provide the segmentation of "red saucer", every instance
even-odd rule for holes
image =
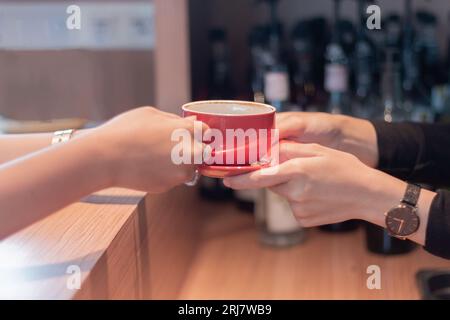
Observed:
[[[201,175],[213,178],[223,178],[247,173],[261,169],[269,166],[271,164],[253,164],[255,165],[236,166],[232,166],[210,165],[212,166],[204,165],[200,166],[199,171]]]

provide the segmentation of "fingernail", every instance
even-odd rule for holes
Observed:
[[[228,187],[230,187],[230,184],[228,179],[226,178],[223,179],[223,184]]]

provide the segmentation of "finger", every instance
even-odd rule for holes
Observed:
[[[319,156],[323,155],[327,152],[327,148],[324,147],[317,144],[303,144],[290,141],[282,141],[280,144],[280,162],[284,162],[296,158],[307,158]]]
[[[297,139],[301,136],[305,129],[306,125],[301,116],[301,115],[305,113],[299,112],[287,112],[283,113],[276,114],[276,126],[280,132],[280,139],[285,139],[289,138],[293,140]]]
[[[289,201],[289,204],[292,211],[297,219],[302,218],[306,218],[310,216],[304,209],[305,208],[304,205],[294,201]]]
[[[302,202],[302,198],[303,192],[305,188],[305,184],[302,179],[296,179],[294,180],[290,180],[289,182],[270,187],[270,190],[275,193],[287,199],[288,201],[293,202]]]
[[[198,118],[194,115],[195,116],[191,116],[183,118],[182,118],[186,125],[191,131],[192,132],[194,132],[194,129],[200,129],[201,127],[201,131],[202,135],[203,135],[205,131],[209,129],[209,126],[205,123],[196,119]]]
[[[294,173],[292,169],[292,164],[287,162],[280,165],[277,173],[272,175],[268,174],[262,174],[260,170],[256,171],[246,174],[230,177],[226,177],[223,181],[226,186],[236,190],[249,189],[255,189],[269,187],[284,183],[291,179]]]

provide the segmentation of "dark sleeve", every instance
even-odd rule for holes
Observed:
[[[450,125],[419,124],[403,123],[394,124],[382,122],[372,122],[377,133],[379,156],[379,169],[399,178],[411,182],[428,183],[433,185],[450,186]],[[425,249],[434,255],[450,259],[450,191],[438,190],[430,209],[426,232]]]
[[[390,123],[373,121],[377,136],[379,155],[379,161],[378,168],[394,176],[410,182],[425,183],[431,184],[435,186],[450,186],[450,124],[428,124],[406,123]]]
[[[448,259],[450,259],[450,192],[439,190],[433,201],[430,209],[428,223],[426,233],[425,249],[432,254],[438,256]]]

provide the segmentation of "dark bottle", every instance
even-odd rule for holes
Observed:
[[[291,38],[293,53],[292,94],[293,98],[293,103],[301,110],[307,110],[315,101],[317,90],[314,76],[315,74],[314,69],[315,65],[314,61],[315,55],[313,34],[311,26],[313,24],[308,20],[298,22],[292,33],[292,40]]]
[[[267,103],[273,106],[279,111],[285,111],[289,108],[290,91],[288,65],[286,59],[283,43],[283,28],[277,17],[277,8],[278,0],[264,0],[270,4],[270,16],[268,44],[269,57],[264,76],[264,94],[266,103]]]
[[[439,50],[440,52],[437,36],[437,19],[435,15],[427,11],[421,10],[416,13],[417,31],[417,36],[416,45],[418,48],[418,58],[421,77],[428,94],[430,93],[431,89],[435,84],[443,82],[443,77],[440,65],[439,56]]]
[[[399,51],[401,50],[402,42],[402,22],[400,16],[396,14],[390,14],[386,19],[384,23],[384,28],[385,32],[384,37],[384,45],[391,48],[395,48]]]
[[[266,70],[270,60],[270,53],[268,49],[268,41],[269,35],[267,26],[258,26],[253,28],[250,34],[249,39],[250,55],[251,53],[250,62],[250,79],[252,95],[254,101],[264,103],[264,78]]]
[[[414,17],[412,9],[412,0],[405,0],[405,16],[403,28],[402,51],[402,72],[403,102],[405,110],[412,115],[414,114],[417,107],[429,106],[430,104],[429,94],[421,78],[419,59],[419,50],[420,48],[417,41],[416,33],[414,29]]]
[[[379,108],[377,89],[377,83],[375,79],[376,63],[376,48],[374,44],[367,35],[366,18],[366,14],[367,0],[358,0],[358,12],[359,22],[353,60],[354,64],[354,96],[353,115],[362,118],[370,119],[380,117],[381,113],[381,108]]]
[[[314,96],[315,103],[309,106],[307,111],[324,111],[328,97],[324,89],[325,57],[326,48],[329,40],[329,31],[326,18],[321,16],[310,19],[310,28],[311,32],[314,36],[313,59],[313,79],[315,86],[315,98]]]
[[[231,82],[231,67],[227,37],[225,30],[218,28],[216,29],[212,29],[209,34],[210,52],[209,70],[208,79],[209,86],[208,97],[210,99],[233,99],[234,94]]]
[[[416,248],[415,244],[409,240],[401,240],[391,236],[388,233],[385,229],[376,225],[370,223],[366,223],[366,241],[367,249],[371,252],[379,254],[387,255],[391,255],[404,254],[410,252]]]
[[[411,117],[411,121],[424,122],[433,122],[435,119],[435,110],[431,107],[432,103],[431,99],[433,88],[444,81],[445,76],[440,65],[439,48],[437,37],[437,19],[435,15],[422,9],[416,13],[416,21],[417,29],[415,43],[416,48],[419,73],[418,83],[417,87],[420,91],[419,100],[415,103]]]
[[[325,90],[329,93],[328,112],[338,114],[351,114],[351,108],[348,95],[349,85],[349,61],[346,53],[344,49],[344,43],[341,39],[341,33],[342,25],[340,22],[340,0],[334,0],[333,30],[331,42],[328,45],[326,51],[326,60],[324,84]]]
[[[450,84],[450,13],[448,14],[447,23],[447,49],[446,62],[447,66],[446,75],[446,82],[449,86]]]
[[[400,65],[400,53],[396,47],[386,47],[385,52],[385,60],[382,73],[380,86],[381,90],[381,102],[383,109],[383,120],[387,122],[400,121],[407,120],[410,116],[407,110],[404,109],[403,102],[401,78]]]
[[[400,55],[398,50],[395,46],[389,47],[386,48],[386,54],[382,78],[381,88],[382,102],[384,109],[384,120],[388,122],[404,120],[407,116],[407,112],[402,108],[402,94],[400,67]],[[398,239],[389,235],[385,229],[367,222],[366,227],[366,244],[369,251],[380,254],[392,255],[406,253],[412,250],[415,246],[411,241]]]
[[[351,114],[350,103],[348,97],[349,79],[348,60],[341,37],[339,24],[340,14],[340,0],[334,0],[334,15],[333,20],[334,30],[331,41],[326,50],[326,57],[327,63],[325,69],[325,89],[330,93],[328,111],[332,113],[343,114]],[[355,220],[350,220],[344,222],[326,225],[320,227],[321,230],[332,232],[345,232],[355,230],[359,225],[359,221]],[[347,46],[351,46],[349,38],[347,39]]]
[[[233,92],[230,75],[230,65],[226,31],[222,29],[214,29],[209,32],[210,54],[208,81],[208,99],[233,99]],[[199,182],[199,187],[200,195],[207,200],[216,201],[225,201],[233,199],[233,194],[232,190],[224,186],[222,180],[208,177],[202,176]]]

